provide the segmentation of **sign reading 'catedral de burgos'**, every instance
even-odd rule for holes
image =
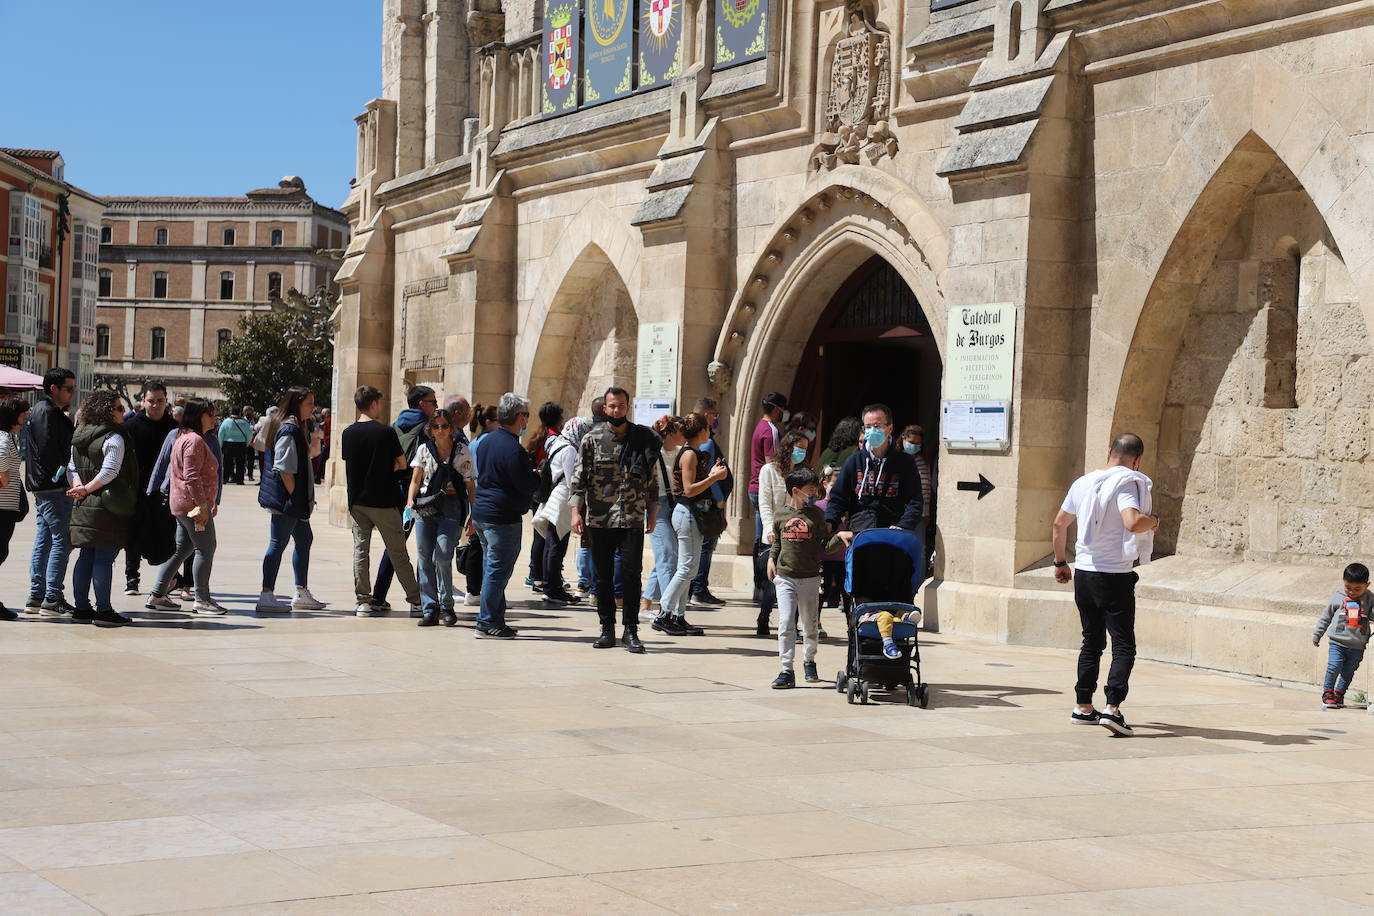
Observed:
[[[1017,312],[1013,303],[953,307],[948,316],[941,436],[951,447],[1000,448],[1009,442],[1010,406],[1012,399]]]

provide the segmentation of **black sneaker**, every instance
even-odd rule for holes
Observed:
[[[652,629],[673,636],[680,636],[687,635],[685,630],[681,626],[678,618],[665,614],[661,614],[652,621]]]
[[[1102,710],[1099,714],[1098,724],[1106,728],[1118,736],[1127,737],[1132,737],[1134,733],[1120,712],[1113,714]]]
[[[128,580],[126,583],[125,594],[131,596],[135,596],[141,594],[140,584],[139,580]]]
[[[818,682],[819,678],[816,662],[804,662],[803,669],[804,680],[811,683]]]
[[[96,627],[109,628],[125,626],[134,623],[132,619],[122,615],[112,610],[99,610],[94,612],[91,621]]]
[[[716,596],[708,588],[697,591],[692,597],[693,603],[703,606],[724,606],[726,601]]]
[[[75,608],[62,598],[55,600],[46,600],[41,603],[39,614],[44,617],[60,617],[69,616],[74,612]]]
[[[772,689],[787,689],[795,687],[795,676],[793,671],[789,669],[783,669],[771,684]]]
[[[502,626],[488,627],[477,626],[475,633],[476,637],[483,638],[511,639],[517,636],[517,630],[508,626],[500,625]]]
[[[695,636],[699,636],[704,635],[704,629],[688,622],[685,616],[675,618],[675,621],[682,631],[682,635]]]
[[[392,609],[392,607],[388,601],[373,598],[370,603],[373,613],[380,616],[385,616],[389,614]]]
[[[441,611],[440,618],[444,627],[453,627],[457,625],[458,620],[455,612],[449,610]]]
[[[1075,708],[1071,714],[1071,720],[1074,724],[1093,725],[1099,724],[1101,713],[1095,709],[1090,713],[1081,713]]]
[[[15,621],[19,619],[19,614],[9,609],[0,602],[0,621]]]
[[[94,609],[90,607],[79,607],[73,609],[72,617],[73,621],[79,623],[91,623],[95,613]]]

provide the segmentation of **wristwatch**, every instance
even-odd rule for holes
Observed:
[[[1056,568],[1062,568],[1068,566],[1068,561],[1054,561],[1053,566]]]

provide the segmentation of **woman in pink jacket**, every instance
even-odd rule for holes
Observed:
[[[206,616],[223,615],[227,611],[210,596],[209,580],[217,543],[213,520],[218,508],[217,497],[220,468],[204,438],[206,433],[216,428],[215,410],[209,401],[199,398],[187,400],[181,419],[180,432],[172,446],[170,467],[169,507],[177,523],[176,553],[161,567],[148,607],[154,609],[181,608],[165,598],[181,565],[194,551],[193,576],[195,589],[194,614]]]

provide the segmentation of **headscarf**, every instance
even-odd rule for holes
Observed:
[[[592,423],[591,418],[573,417],[566,420],[560,432],[561,436],[576,450],[580,450],[581,441],[585,433]]]

